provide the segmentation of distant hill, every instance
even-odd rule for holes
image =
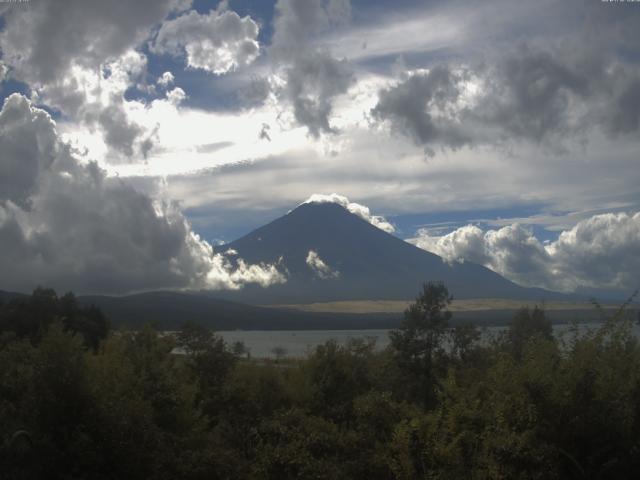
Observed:
[[[0,303],[4,303],[17,298],[22,298],[27,296],[26,294],[15,292],[9,292],[0,290]]]
[[[332,203],[308,203],[299,206],[289,213],[229,244],[219,247],[218,251],[237,252],[238,256],[250,263],[277,263],[289,273],[287,283],[264,288],[251,285],[237,291],[212,293],[216,296],[253,304],[268,304],[305,303],[350,300],[404,300],[414,298],[424,281],[443,281],[455,298],[498,298],[538,300],[567,299],[565,295],[538,289],[521,287],[485,267],[470,262],[447,264],[441,257],[418,248],[401,239],[382,231],[339,205]],[[314,251],[323,262],[337,274],[323,278],[306,262],[310,251]]]
[[[124,296],[105,296],[99,295],[81,296],[77,299],[83,304],[97,306],[109,317],[115,327],[128,328],[137,328],[148,323],[159,329],[171,330],[178,329],[185,321],[192,321],[216,330],[232,330],[236,329],[257,330],[334,329],[387,328],[398,326],[402,314],[379,313],[369,314],[330,313],[314,313],[258,307],[215,298],[197,293],[161,291]]]
[[[125,296],[79,296],[79,302],[86,305],[95,304],[107,315],[115,328],[138,328],[148,323],[159,329],[176,330],[186,321],[192,321],[216,330],[345,330],[396,328],[403,317],[404,305],[375,312],[316,311],[297,308],[258,307],[220,299],[194,292],[158,291]],[[461,306],[469,302],[460,302],[457,307],[454,300],[452,326],[468,320],[482,326],[505,325],[510,321],[514,313],[522,304],[516,301],[489,305],[477,305],[468,310]],[[580,305],[567,305],[563,308],[557,307],[547,312],[554,324],[572,321],[597,321],[601,318],[598,310]]]
[[[192,321],[216,330],[351,330],[397,328],[403,316],[404,302],[383,302],[394,307],[372,311],[356,307],[348,314],[346,310],[326,311],[327,304],[273,307],[260,307],[219,299],[196,292],[158,291],[124,296],[106,296],[100,295],[78,296],[80,304],[97,306],[107,315],[115,328],[130,328],[135,329],[147,324],[163,330],[177,330],[185,321]],[[463,306],[469,302],[460,302],[452,307],[454,314],[452,326],[468,320],[481,326],[504,325],[510,321],[514,312],[521,304],[517,302],[492,303],[486,306],[481,299],[481,305],[474,305],[470,311]],[[552,310],[548,312],[552,321],[561,323],[571,321],[597,321],[600,317],[595,309],[577,305],[573,308],[569,305],[566,309]],[[26,294],[0,291],[0,299],[6,302],[18,298],[27,298]]]

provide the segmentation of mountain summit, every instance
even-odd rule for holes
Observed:
[[[381,230],[336,203],[305,203],[283,216],[220,248],[230,257],[237,255],[249,263],[277,263],[289,273],[287,283],[264,288],[250,285],[241,290],[216,295],[252,303],[276,304],[281,303],[305,303],[344,300],[412,299],[425,281],[443,281],[456,298],[513,298],[532,299],[549,298],[550,292],[520,287],[485,267],[468,262],[448,264],[441,257],[423,250]]]

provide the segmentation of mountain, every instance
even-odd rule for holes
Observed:
[[[423,250],[381,230],[336,203],[305,203],[283,216],[235,241],[220,247],[219,251],[226,251],[231,259],[236,255],[250,263],[280,263],[280,268],[288,270],[288,279],[286,283],[263,288],[253,285],[231,292],[214,292],[214,296],[256,304],[306,303],[343,300],[414,299],[424,281],[443,281],[455,298],[504,298],[538,300],[559,299],[562,295],[539,289],[523,288],[482,266],[470,262],[447,264],[441,257]],[[327,265],[324,277],[307,262],[311,250]]]

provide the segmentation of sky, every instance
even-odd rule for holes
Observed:
[[[442,256],[446,262],[476,261],[523,285],[566,291],[613,289],[632,292],[640,282],[640,2],[578,0],[522,2],[502,1],[229,0],[31,1],[0,3],[0,96],[0,267],[5,273],[1,289],[28,290],[40,283],[87,293],[122,293],[160,288],[240,288],[250,282],[266,286],[288,280],[276,265],[251,265],[225,256],[216,248],[280,216],[311,197],[341,203],[386,231]]]

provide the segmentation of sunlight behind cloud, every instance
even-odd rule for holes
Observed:
[[[149,127],[156,126],[155,133],[158,139],[158,148],[152,151],[144,163],[112,164],[107,156],[107,149],[99,135],[78,125],[67,123],[61,126],[66,138],[73,141],[80,148],[86,148],[91,156],[99,161],[112,175],[131,176],[151,175],[156,176],[183,174],[243,161],[248,161],[279,154],[307,145],[308,140],[303,127],[284,131],[276,126],[273,112],[266,108],[237,114],[226,114],[179,107],[166,100],[155,100],[149,108],[135,108],[130,111],[130,115],[138,122]],[[200,146],[222,143],[229,145],[214,152],[203,152]],[[270,140],[261,139],[259,135],[264,124],[275,125],[269,130]]]

